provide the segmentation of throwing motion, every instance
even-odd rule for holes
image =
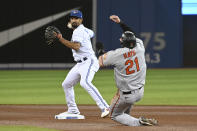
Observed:
[[[71,41],[69,41],[63,38],[61,33],[58,33],[58,31],[54,31],[54,33],[59,41],[66,46],[72,49],[73,57],[77,64],[70,70],[62,84],[62,86],[64,90],[67,104],[68,108],[68,111],[59,114],[57,117],[65,118],[66,120],[67,116],[72,116],[74,117],[69,117],[69,119],[78,119],[77,117],[80,113],[80,112],[75,101],[74,88],[75,85],[79,82],[82,87],[89,93],[96,103],[101,110],[101,117],[106,117],[109,113],[109,106],[103,98],[96,87],[92,84],[92,81],[96,72],[98,71],[99,67],[98,59],[96,58],[95,53],[92,48],[91,39],[94,35],[93,31],[87,28],[82,24],[83,18],[81,11],[77,10],[73,10],[70,14],[70,20],[68,24],[68,27],[73,29],[73,32]]]

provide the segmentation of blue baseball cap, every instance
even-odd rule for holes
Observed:
[[[82,12],[78,10],[73,10],[72,12],[71,10],[70,17],[74,16],[72,17],[77,17],[82,19],[83,17]]]

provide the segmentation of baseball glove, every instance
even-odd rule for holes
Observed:
[[[57,34],[61,34],[61,33],[58,28],[57,28],[54,26],[48,26],[45,30],[45,39],[47,44],[50,45],[55,43],[55,41],[59,40],[57,38]]]
[[[97,42],[96,45],[96,52],[97,56],[100,56],[104,54],[105,52],[103,43],[99,42]]]

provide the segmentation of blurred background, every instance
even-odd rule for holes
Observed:
[[[106,51],[120,47],[119,38],[122,33],[121,27],[109,20],[109,16],[113,14],[117,15],[136,32],[137,36],[143,40],[146,48],[146,61],[149,68],[172,68],[197,67],[197,61],[195,57],[197,57],[197,39],[196,35],[197,25],[197,0],[117,0],[50,0],[46,1],[24,0],[17,1],[7,0],[1,4],[0,12],[1,16],[0,23],[0,69],[63,69],[72,67],[74,63],[71,50],[59,43],[49,47],[45,42],[44,35],[44,31],[47,26],[53,25],[59,28],[65,38],[70,40],[73,31],[66,27],[70,11],[77,8],[83,12],[83,24],[87,27],[93,29],[97,36],[93,40],[93,46],[95,50],[96,42],[103,42]]]

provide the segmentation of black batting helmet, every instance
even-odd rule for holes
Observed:
[[[120,41],[122,46],[125,47],[130,48],[134,48],[136,45],[136,38],[133,32],[129,31],[125,31],[122,35]],[[134,44],[131,44],[132,43]]]

